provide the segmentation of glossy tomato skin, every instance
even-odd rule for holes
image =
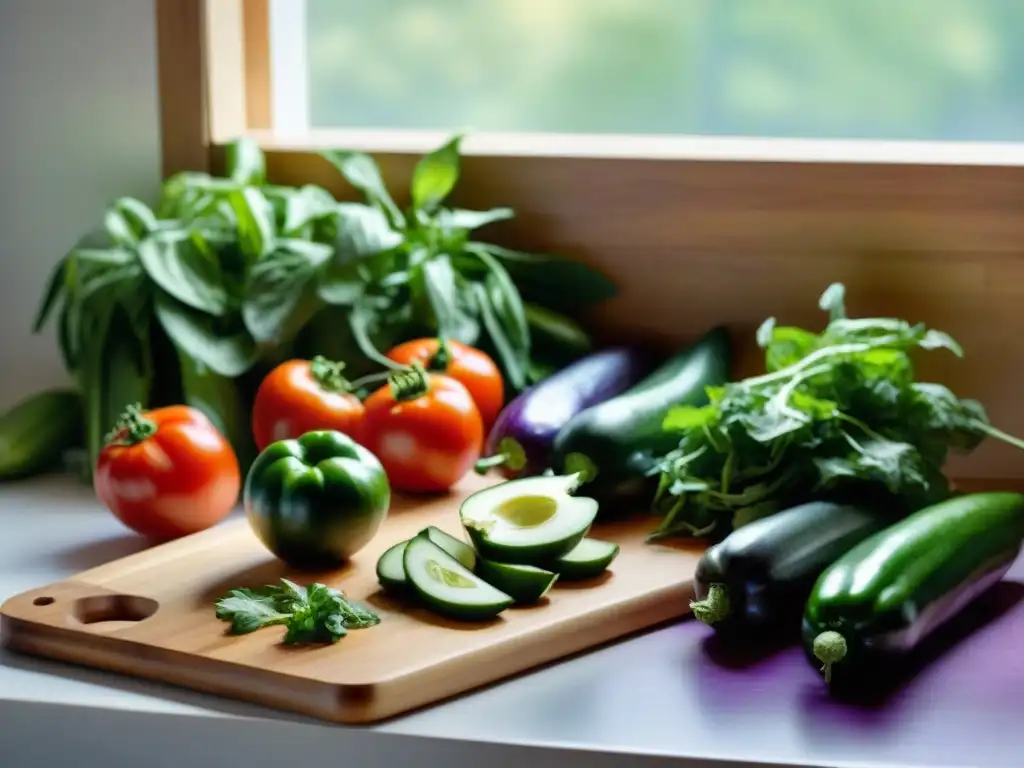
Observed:
[[[278,365],[264,378],[255,396],[252,417],[253,433],[257,448],[261,451],[272,443],[280,440],[297,438],[309,431],[326,430],[337,431],[353,437],[357,435],[364,411],[361,401],[353,394],[331,386],[329,376],[316,368],[321,361],[291,360]],[[323,365],[333,365],[322,360]]]
[[[206,529],[221,521],[237,504],[241,487],[241,473],[235,453],[227,440],[203,413],[187,406],[171,406],[138,413],[142,423],[149,425],[154,431],[133,444],[108,443],[100,453],[94,475],[94,489],[99,499],[124,525],[144,536],[159,540],[170,540]]]
[[[421,338],[399,344],[388,352],[387,358],[407,366],[417,361],[429,370],[446,375],[458,381],[466,387],[478,407],[486,433],[496,420],[504,404],[504,382],[499,368],[487,354],[480,350],[453,340],[446,341],[449,354],[448,363],[443,370],[435,370],[427,366],[437,353],[441,342],[436,338]]]
[[[483,423],[478,409],[467,388],[453,378],[438,374],[427,374],[427,392],[415,398],[397,402],[388,386],[382,387],[369,396],[364,403],[366,410],[361,433],[361,443],[378,457],[385,469],[393,489],[411,493],[427,493],[447,490],[467,474],[481,455],[484,434]]]

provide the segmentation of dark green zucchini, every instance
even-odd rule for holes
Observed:
[[[65,451],[82,446],[84,430],[83,402],[78,392],[64,389],[52,389],[44,391],[18,402],[0,416],[0,479],[12,479],[30,476],[56,467]]]
[[[827,684],[837,676],[846,681],[861,677],[877,663],[907,656],[946,623],[1002,578],[1020,552],[1024,537],[1024,494],[991,492],[956,497],[916,512],[854,547],[821,573],[806,604],[802,630],[804,649],[812,663],[820,666]]]
[[[604,501],[613,498],[631,496],[651,483],[657,460],[678,445],[678,435],[663,430],[665,415],[675,405],[705,405],[708,401],[705,387],[722,385],[729,379],[731,364],[731,339],[726,327],[716,327],[684,351],[666,362],[639,383],[622,394],[587,409],[570,419],[558,434],[553,444],[552,467],[557,474],[583,473],[584,483],[578,492]]]
[[[892,522],[892,516],[869,508],[814,500],[744,525],[705,551],[698,563],[694,579],[695,601],[690,605],[696,618],[712,626],[721,635],[740,638],[745,642],[765,641],[786,635],[798,636],[805,603],[819,575],[839,557]]]

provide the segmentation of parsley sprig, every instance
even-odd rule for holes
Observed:
[[[662,460],[655,509],[665,515],[651,539],[679,536],[718,537],[751,520],[814,497],[870,498],[892,504],[895,513],[912,510],[948,497],[951,490],[942,469],[949,452],[972,452],[987,435],[1024,449],[1024,442],[992,427],[980,402],[960,398],[944,385],[915,381],[911,351],[945,349],[962,358],[963,349],[946,333],[894,318],[849,318],[846,314],[844,285],[836,283],[824,292],[818,304],[831,318],[822,333],[777,324],[771,317],[757,331],[758,345],[765,350],[766,374],[708,389],[709,403],[703,407],[679,406],[668,414],[663,427],[680,434],[679,446]]]
[[[347,599],[343,592],[318,583],[304,587],[282,578],[282,586],[267,586],[255,589],[241,588],[232,590],[215,604],[217,618],[230,622],[229,634],[247,634],[268,626],[282,625],[286,627],[284,644],[332,643],[345,636],[350,629],[368,628],[380,623],[379,616]]]

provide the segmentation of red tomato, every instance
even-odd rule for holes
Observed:
[[[469,472],[481,454],[484,434],[482,421],[478,410],[467,388],[451,377],[438,374],[426,374],[426,392],[408,399],[396,400],[389,386],[382,387],[369,396],[364,403],[366,410],[361,433],[361,441],[382,463],[394,490],[417,493],[447,490]]]
[[[444,374],[458,381],[467,388],[478,408],[484,425],[485,432],[490,430],[504,404],[504,383],[499,368],[487,354],[477,349],[453,340],[447,340],[448,360],[443,367],[433,367],[431,363],[437,354],[440,342],[437,338],[421,338],[398,344],[387,353],[388,358],[401,364],[410,365],[415,361],[419,362],[429,371]]]
[[[211,527],[225,517],[237,503],[241,485],[240,469],[235,453],[227,440],[203,413],[187,406],[171,406],[143,412],[136,407],[128,408],[120,421],[117,430],[100,453],[94,477],[94,489],[101,502],[126,526],[145,536],[163,540],[173,539]]]
[[[253,433],[257,447],[261,452],[267,445],[280,440],[299,437],[309,431],[328,429],[341,432],[355,438],[365,410],[359,399],[348,391],[347,383],[342,375],[343,365],[318,357],[311,361],[293,360],[280,364],[265,377],[256,394],[252,413]]]

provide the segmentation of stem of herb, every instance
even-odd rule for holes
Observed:
[[[972,422],[974,426],[989,436],[1007,443],[1020,449],[1024,449],[1024,441],[1009,434],[985,422],[976,420]]]

